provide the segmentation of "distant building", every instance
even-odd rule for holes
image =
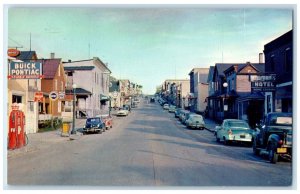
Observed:
[[[276,111],[277,112],[292,112],[293,102],[292,98],[293,94],[293,29],[283,35],[268,43],[264,46],[265,62],[265,71],[268,73],[276,73],[276,92],[267,92],[265,98],[266,103],[265,108],[265,113]]]
[[[189,74],[190,78],[190,89],[189,102],[190,110],[194,112],[203,113],[204,113],[205,110],[207,105],[207,101],[206,99],[208,95],[208,86],[207,79],[209,71],[209,68],[193,68]]]

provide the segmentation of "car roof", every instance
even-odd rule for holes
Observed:
[[[235,119],[226,119],[223,121],[234,122],[247,122],[245,120]]]

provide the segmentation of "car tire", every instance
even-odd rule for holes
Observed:
[[[97,131],[97,134],[102,134],[102,130],[98,130],[100,131]]]
[[[228,140],[227,141],[225,137],[223,137],[223,141],[224,145],[229,145],[230,143]]]

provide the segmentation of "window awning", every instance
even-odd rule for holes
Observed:
[[[110,100],[108,96],[101,94],[100,95],[100,101],[109,101]]]

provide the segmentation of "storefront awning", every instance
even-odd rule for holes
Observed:
[[[109,101],[110,100],[108,96],[101,94],[100,95],[100,101]]]

